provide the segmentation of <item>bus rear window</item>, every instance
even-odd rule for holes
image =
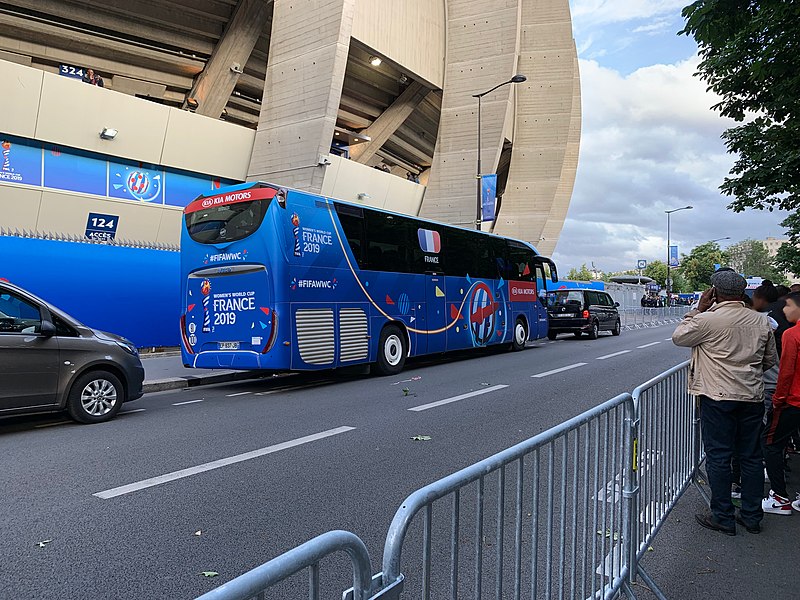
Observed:
[[[198,243],[211,244],[230,242],[242,239],[252,234],[260,227],[269,204],[269,200],[256,200],[248,202],[241,202],[199,210],[185,215],[187,231],[192,239]]]

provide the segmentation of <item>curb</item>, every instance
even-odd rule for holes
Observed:
[[[235,381],[260,379],[267,377],[272,377],[272,374],[255,374],[251,371],[222,371],[212,375],[177,377],[145,381],[143,384],[143,394],[195,387]]]

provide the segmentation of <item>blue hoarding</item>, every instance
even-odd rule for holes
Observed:
[[[143,163],[109,162],[109,170],[108,174],[109,184],[108,193],[109,197],[127,200],[132,200],[162,205],[163,201],[164,172],[153,165]]]
[[[59,146],[46,144],[44,154],[44,187],[96,195],[106,196],[107,161],[90,154],[71,149],[65,149]]]
[[[24,288],[57,306],[88,326],[126,336],[139,347],[154,346],[177,346],[179,342],[179,254],[174,252],[93,244],[0,236],[0,277]],[[86,293],[97,288],[98,281],[102,282],[103,293]]]
[[[33,185],[41,185],[42,161],[41,145],[37,142],[0,134],[0,150],[2,154],[0,158],[0,182],[4,182]]]

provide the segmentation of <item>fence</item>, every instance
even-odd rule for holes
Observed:
[[[530,439],[411,493],[396,512],[385,540],[382,571],[371,577],[372,569],[365,546],[353,533],[331,531],[294,549],[202,596],[200,600],[240,600],[266,597],[266,590],[291,575],[309,569],[310,598],[319,598],[319,560],[342,549],[351,556],[354,587],[344,593],[345,600],[420,598],[477,598],[612,599],[621,594],[635,599],[631,586],[638,576],[660,600],[665,596],[639,563],[679,499],[696,478],[701,458],[698,416],[686,385],[688,361],[637,387]],[[418,546],[421,552],[409,563],[403,551]]]
[[[691,308],[687,306],[672,306],[674,307],[650,308],[631,308],[619,310],[622,327],[629,330],[653,327],[674,323],[678,322]]]

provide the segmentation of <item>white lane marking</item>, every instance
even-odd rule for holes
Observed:
[[[300,386],[288,386],[271,390],[260,392],[254,394],[260,396],[265,395],[269,395],[282,392],[300,390],[312,388],[330,384],[332,381],[326,381]]]
[[[231,394],[226,395],[226,397],[233,397],[251,394],[253,393],[249,391],[245,391],[247,392],[242,392]]]
[[[407,409],[410,411],[419,412],[465,399],[481,395],[509,387],[508,385],[500,384],[453,397],[414,407]]]
[[[541,378],[573,369],[584,366],[588,363],[580,362],[560,368],[554,370],[548,371],[530,376],[536,378]]]
[[[225,458],[140,481],[93,494],[93,496],[103,499],[109,499],[197,474],[267,455],[329,437],[341,434],[356,429],[353,427],[344,426],[328,430],[237,455]]]
[[[638,349],[642,349],[647,348],[652,346],[657,345],[661,343],[660,341],[657,341],[638,346],[637,347]]]
[[[597,357],[597,360],[605,360],[614,357],[626,354],[631,352],[631,350],[624,350],[622,351],[621,351],[606,355],[605,356]]]
[[[668,338],[663,341],[665,341],[669,342],[673,341],[672,338]]]
[[[118,415],[129,414],[141,412],[143,412],[147,409],[140,408],[139,409],[135,409],[119,412]]]
[[[178,406],[202,402],[205,400],[201,399],[196,399],[198,400],[182,401],[184,402],[173,403],[173,406]]]

